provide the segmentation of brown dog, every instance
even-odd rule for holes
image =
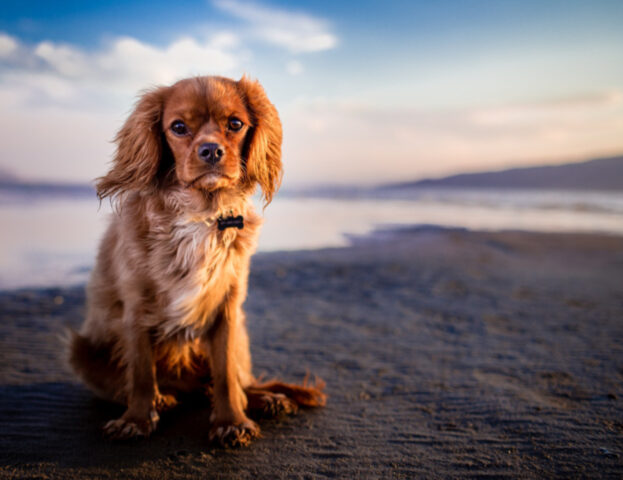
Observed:
[[[262,219],[254,211],[250,198],[258,183],[268,204],[281,180],[281,126],[276,109],[267,98],[261,84],[244,77],[238,82],[220,77],[197,77],[146,92],[116,137],[118,148],[110,171],[97,182],[98,196],[114,198],[116,209],[101,246],[87,291],[87,317],[81,329],[71,340],[70,363],[96,395],[128,406],[121,418],[106,423],[105,433],[115,439],[149,435],[155,428],[161,412],[176,404],[175,393],[202,390],[212,394],[212,412],[209,439],[225,445],[244,445],[259,434],[259,428],[246,414],[252,412],[273,414],[294,412],[298,405],[317,406],[326,403],[321,384],[296,386],[279,382],[259,384],[252,374],[249,344],[242,305],[246,296],[250,257],[255,250]]]

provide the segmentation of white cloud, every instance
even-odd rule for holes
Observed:
[[[521,165],[565,162],[584,159],[594,155],[611,155],[623,151],[623,103],[621,92],[615,91],[564,100],[486,108],[435,110],[421,110],[405,108],[380,108],[362,104],[322,100],[300,101],[283,110],[285,183],[290,186],[319,183],[374,183],[440,176],[459,172],[498,169]]]
[[[37,45],[33,51],[34,56],[40,58],[56,72],[62,76],[67,77],[83,78],[89,74],[89,59],[87,55],[75,48],[64,45],[58,45],[45,41]]]
[[[334,48],[338,42],[338,38],[330,31],[326,22],[320,19],[307,14],[293,12],[265,6],[255,3],[243,2],[236,0],[215,0],[214,5],[231,15],[247,22],[251,30],[257,37],[270,44],[284,48],[294,53],[315,52]]]
[[[0,85],[5,97],[14,97],[11,103],[21,100],[32,103],[63,102],[68,109],[73,104],[82,107],[98,102],[105,105],[127,103],[140,89],[157,84],[168,84],[187,76],[205,74],[219,74],[233,76],[243,73],[242,62],[253,55],[243,43],[260,40],[297,53],[323,50],[334,47],[338,40],[329,30],[324,21],[313,16],[235,0],[217,0],[216,6],[246,24],[248,28],[238,28],[236,32],[224,30],[214,32],[208,37],[201,39],[188,36],[179,38],[167,45],[156,46],[131,37],[119,37],[94,50],[88,50],[76,45],[44,41],[33,46],[21,43],[18,39],[0,32]],[[303,70],[301,63],[295,59],[286,65],[286,71],[291,75],[299,75]]]
[[[75,46],[44,41],[32,47],[21,45],[14,38],[7,36],[0,37],[0,43],[13,44],[13,50],[21,49],[21,60],[0,72],[0,81],[4,90],[14,88],[22,90],[21,85],[31,86],[33,93],[49,94],[50,99],[61,98],[67,100],[73,93],[78,100],[85,91],[93,91],[98,96],[105,96],[105,92],[127,96],[131,96],[141,89],[154,84],[168,84],[186,76],[201,74],[231,74],[239,65],[238,53],[234,48],[236,43],[231,34],[223,32],[203,42],[188,37],[179,39],[164,47],[156,47],[130,37],[117,38],[99,50],[87,51]]]
[[[8,57],[14,53],[17,49],[17,42],[11,37],[5,34],[0,33],[0,58],[4,58]]]
[[[535,124],[535,120],[542,122],[549,120],[568,122],[571,118],[585,115],[597,109],[601,110],[611,108],[615,108],[623,103],[623,92],[614,90],[588,95],[582,95],[569,98],[555,99],[538,103],[523,104],[479,109],[474,111],[471,120],[476,124],[497,129],[502,128],[528,128]]]
[[[288,62],[286,66],[286,70],[289,74],[293,76],[300,75],[304,70],[303,66],[300,61],[294,60],[289,62]]]
[[[169,84],[176,80],[190,75],[205,74],[226,74],[232,72],[238,65],[237,55],[228,49],[231,44],[223,41],[226,37],[220,35],[215,38],[215,42],[210,41],[203,43],[189,37],[179,39],[165,48],[160,49],[128,37],[119,39],[113,44],[111,49],[97,59],[97,66],[101,72],[99,76],[116,73],[121,70],[125,79],[125,83],[128,87],[132,84],[136,86],[156,83],[163,84]]]

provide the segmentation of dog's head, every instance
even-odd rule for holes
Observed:
[[[220,77],[197,77],[180,81],[169,87],[160,87],[147,92],[139,100],[135,109],[116,136],[118,146],[111,170],[97,181],[97,193],[102,198],[134,190],[145,191],[156,189],[167,182],[175,182],[186,188],[212,192],[222,189],[237,189],[248,193],[259,183],[268,204],[281,181],[281,151],[282,129],[276,109],[268,99],[260,84],[245,77],[238,81]]]

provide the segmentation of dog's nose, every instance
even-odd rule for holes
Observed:
[[[200,159],[204,161],[213,165],[220,161],[225,152],[224,147],[216,143],[202,143],[198,148],[198,155]]]

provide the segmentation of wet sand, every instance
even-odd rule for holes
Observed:
[[[301,379],[308,370],[325,379],[330,397],[325,409],[301,411],[297,416],[261,422],[263,437],[246,448],[234,450],[213,449],[206,443],[209,407],[196,397],[163,417],[156,433],[146,440],[117,444],[103,440],[99,430],[106,421],[122,413],[118,407],[97,400],[65,369],[59,336],[65,325],[79,326],[84,312],[83,288],[28,290],[0,293],[0,478],[502,478],[621,478],[623,474],[623,237],[590,235],[474,232],[431,228],[413,228],[354,241],[353,247],[316,251],[261,254],[254,256],[247,309],[255,372],[291,381]]]

